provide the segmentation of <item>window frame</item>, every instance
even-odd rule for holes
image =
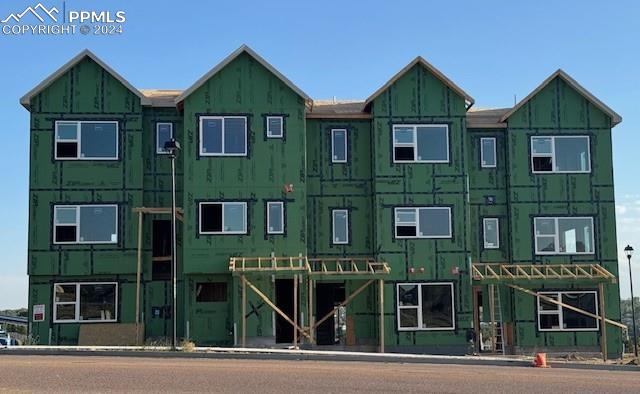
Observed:
[[[119,121],[111,120],[56,120],[54,123],[54,160],[59,161],[89,160],[96,161],[119,161],[119,136],[120,132],[119,127]],[[82,124],[89,124],[91,123],[102,123],[115,124],[115,155],[107,157],[91,157],[81,156],[82,136]],[[58,135],[59,123],[76,123],[76,139],[65,139],[59,140]],[[58,141],[65,142],[75,142],[77,145],[75,157],[58,157]]]
[[[348,132],[346,128],[331,128],[331,162],[341,164],[348,163]],[[345,136],[344,141],[344,149],[345,155],[344,159],[336,159],[335,150],[335,132],[339,131],[343,131]]]
[[[483,137],[481,138],[480,139],[480,160],[481,168],[497,168],[497,139],[494,137]],[[483,150],[485,140],[489,141],[493,141],[493,151],[494,163],[491,165],[485,164],[484,155],[484,148]]]
[[[455,299],[454,282],[396,282],[396,322],[398,331],[456,331],[456,318]],[[423,327],[422,288],[424,286],[438,286],[445,285],[450,285],[451,293],[452,326],[448,327]],[[418,306],[400,306],[400,286],[406,286],[408,285],[415,285],[418,289]],[[402,327],[400,320],[400,309],[417,309],[418,314],[417,319],[417,327]]]
[[[344,208],[331,209],[332,227],[332,245],[347,245],[350,243],[349,228],[350,219],[349,210]],[[346,215],[346,230],[345,228],[346,240],[341,242],[336,241],[336,221],[335,214],[343,211]]]
[[[586,174],[591,173],[592,168],[591,161],[591,152],[590,135],[531,135],[529,139],[530,151],[530,166],[532,174]],[[565,139],[567,138],[583,138],[587,140],[587,147],[588,159],[587,157],[588,170],[582,171],[561,171],[556,169],[556,150],[555,143],[556,139]],[[533,140],[537,138],[541,139],[543,138],[547,138],[551,139],[551,153],[547,154],[533,153]],[[551,157],[552,161],[552,171],[536,171],[534,168],[534,157]]]
[[[83,324],[88,323],[111,323],[118,322],[118,304],[119,286],[118,282],[113,281],[101,282],[91,281],[93,282],[55,282],[53,286],[53,314],[52,312],[53,319],[53,323],[59,324],[70,323],[79,323]],[[112,319],[104,320],[80,320],[80,288],[85,285],[115,285],[114,314],[115,315]],[[76,298],[74,302],[69,301],[61,302],[56,302],[56,286],[60,285],[76,285]],[[57,318],[57,305],[75,305],[75,314],[73,320],[61,320]]]
[[[595,255],[595,222],[593,216],[533,216],[533,227],[534,249],[535,255]],[[592,251],[586,252],[560,252],[560,248],[559,219],[589,219],[591,224],[591,239]],[[554,220],[554,235],[546,234],[537,235],[537,225],[536,223],[537,219]],[[543,237],[554,237],[554,251],[539,251],[538,246],[538,236]]]
[[[53,204],[53,227],[52,240],[54,245],[64,245],[87,244],[117,244],[119,237],[119,208],[118,204]],[[116,239],[115,241],[80,241],[80,207],[115,207],[116,209],[115,221]],[[76,208],[76,220],[75,224],[76,230],[76,241],[56,241],[56,230],[57,208]],[[65,226],[71,226],[70,224]]]
[[[482,221],[483,225],[483,249],[500,249],[500,233],[499,218],[495,217],[484,217]],[[488,245],[486,235],[486,223],[490,221],[495,221],[497,237],[497,241],[495,246]]]
[[[248,205],[246,201],[200,201],[198,204],[198,235],[248,235]],[[216,231],[202,231],[202,206],[205,205],[217,205],[215,204],[222,205],[221,216],[222,226],[222,230],[218,232]],[[225,221],[224,222],[225,213],[224,206],[229,204],[234,204],[232,205],[240,204],[244,206],[243,215],[243,222],[244,228],[242,232],[236,231],[224,231],[224,227]]]
[[[393,212],[394,234],[394,238],[399,239],[449,239],[453,238],[452,225],[453,227],[452,218],[452,210],[450,206],[395,206]],[[420,223],[420,215],[418,211],[422,209],[435,210],[445,209],[449,211],[449,230],[448,235],[444,236],[440,235],[436,236],[423,236],[419,235]],[[397,211],[399,209],[414,209],[416,217],[415,223],[416,229],[416,236],[398,236],[398,223],[396,219]]]
[[[284,137],[284,116],[280,115],[268,115],[265,120],[266,126],[266,137],[268,138],[279,139],[283,139]],[[270,122],[269,124],[270,119],[279,119],[280,121],[280,133],[279,135],[273,134],[271,133],[270,126]]]
[[[244,157],[248,156],[248,147],[249,143],[248,136],[248,124],[249,120],[248,116],[242,115],[208,115],[199,117],[199,148],[198,150],[199,156],[206,157]],[[245,141],[243,153],[225,153],[225,127],[226,119],[244,119],[244,137]],[[222,151],[221,153],[203,152],[204,143],[203,134],[203,124],[205,120],[213,120],[221,120],[221,145]]]
[[[437,164],[450,163],[451,159],[450,154],[450,135],[449,124],[392,124],[392,131],[391,139],[392,145],[392,160],[394,164],[409,164],[414,163]],[[446,130],[446,153],[447,157],[446,160],[418,160],[418,149],[417,128],[419,127],[434,128],[439,128],[444,127]],[[413,143],[396,143],[395,134],[397,128],[409,128],[410,126],[413,130]],[[414,160],[396,160],[395,147],[413,147],[414,153]]]
[[[266,202],[266,233],[269,235],[280,235],[285,234],[286,225],[285,220],[285,205],[284,201],[271,200]],[[270,221],[271,217],[270,210],[270,205],[280,205],[281,207],[280,215],[282,226],[282,230],[278,231],[274,231],[270,230]]]
[[[596,328],[564,328],[563,314],[564,310],[563,306],[554,304],[558,308],[555,310],[542,310],[541,305],[541,297],[536,297],[537,300],[536,305],[537,309],[536,313],[537,321],[537,329],[541,332],[578,332],[599,331],[600,327],[600,319],[594,319],[596,322]],[[598,295],[596,290],[568,290],[566,291],[538,291],[537,294],[546,296],[553,295],[558,296],[557,300],[564,303],[562,296],[565,294],[594,294],[595,314],[599,316],[599,308]],[[540,315],[558,315],[559,328],[541,328],[541,322]]]
[[[174,130],[173,123],[171,122],[157,122],[156,125],[156,154],[161,155],[168,155],[171,153],[168,151],[164,150],[164,147],[160,147],[159,144],[159,137],[160,125],[169,125],[170,127],[170,139],[174,139]]]

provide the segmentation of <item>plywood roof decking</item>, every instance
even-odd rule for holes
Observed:
[[[184,90],[155,89],[141,89],[140,91],[150,100],[151,106],[156,107],[175,107],[175,98],[179,96]]]
[[[472,108],[466,113],[467,123],[467,128],[506,128],[508,125],[500,120],[504,114],[508,112],[511,108],[488,109]]]

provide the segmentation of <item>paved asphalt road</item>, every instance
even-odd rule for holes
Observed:
[[[0,355],[0,392],[33,391],[60,392],[175,392],[180,391],[203,392],[276,393],[337,393],[366,392],[370,393],[415,392],[532,393],[548,392],[557,393],[604,393],[640,393],[640,372],[600,371],[561,369],[539,369],[520,367],[469,366],[455,365],[343,362],[239,360],[219,359],[50,356],[18,356]]]

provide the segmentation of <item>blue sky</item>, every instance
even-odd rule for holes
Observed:
[[[624,121],[613,130],[614,156],[619,245],[633,244],[639,251],[633,279],[640,290],[640,184],[636,179],[640,136],[640,71],[640,1],[471,1],[467,2],[391,1],[204,1],[70,1],[66,2],[67,9],[106,10],[125,10],[127,19],[121,36],[0,36],[0,110],[4,141],[0,162],[4,192],[0,195],[3,223],[0,227],[0,308],[27,306],[28,139],[29,133],[29,113],[17,103],[21,96],[84,48],[89,48],[138,88],[186,88],[239,45],[246,43],[314,98],[365,98],[417,55],[423,56],[474,97],[478,107],[504,107],[513,105],[514,95],[521,99],[556,69],[562,68],[622,116]],[[38,1],[5,0],[0,3],[0,14],[2,18]],[[628,294],[628,269],[622,265],[620,281],[624,297]],[[45,6],[61,6],[62,0],[43,0]]]

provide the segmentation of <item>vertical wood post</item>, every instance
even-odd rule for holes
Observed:
[[[298,275],[294,275],[293,284],[293,314],[294,314],[293,318],[294,322],[293,335],[293,344],[294,348],[297,348],[298,338],[298,332],[297,328],[298,324]]]
[[[488,285],[489,297],[490,316],[491,324],[491,335],[492,353],[496,353],[496,332],[495,309],[495,285],[492,284]]]
[[[312,345],[315,341],[314,338],[314,323],[313,300],[313,281],[309,275],[308,280],[308,314],[309,326],[310,342]]]
[[[606,328],[605,305],[604,284],[600,282],[599,287],[599,303],[600,315],[602,319],[600,322],[601,336],[600,338],[602,355],[604,361],[607,361],[607,345]]]
[[[139,340],[140,335],[139,331],[140,315],[140,293],[141,271],[142,250],[143,220],[143,214],[140,210],[138,213],[138,220],[137,261],[136,284],[136,325],[136,345],[140,345]]]
[[[384,353],[384,295],[384,280],[380,278],[379,283],[379,329],[380,339],[379,337],[380,345],[380,350],[379,348],[380,353]]]
[[[242,323],[242,332],[241,337],[242,335],[241,342],[244,349],[246,346],[246,321],[247,323],[246,314],[246,280],[244,275],[241,275],[242,289],[242,305],[241,309],[242,319],[241,317]]]

